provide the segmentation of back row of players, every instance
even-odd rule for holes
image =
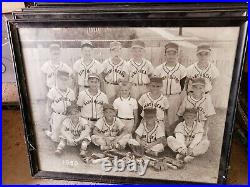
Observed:
[[[65,135],[62,139],[62,129],[70,131],[72,135],[77,135],[78,140],[80,136],[79,129],[85,129],[75,125],[71,120],[65,120],[73,111],[77,111],[72,106],[78,105],[81,109],[81,119],[85,119],[89,128],[89,134],[86,141],[81,141],[82,146],[81,155],[84,156],[87,146],[90,141],[104,149],[114,147],[125,147],[126,143],[135,144],[143,145],[148,151],[158,155],[163,149],[159,144],[159,133],[168,136],[168,142],[171,149],[185,156],[192,151],[188,150],[188,146],[192,145],[192,149],[200,143],[201,139],[197,142],[195,135],[201,133],[206,136],[210,117],[215,114],[215,111],[209,93],[212,89],[215,80],[219,74],[218,70],[214,65],[210,63],[211,47],[207,44],[198,45],[196,53],[199,61],[186,68],[178,62],[178,58],[179,46],[175,43],[169,43],[165,45],[165,53],[166,61],[154,69],[151,62],[143,58],[145,47],[144,41],[137,40],[132,42],[131,50],[132,54],[131,60],[126,61],[121,58],[122,48],[121,43],[116,41],[110,43],[110,57],[101,64],[93,58],[93,46],[90,42],[86,42],[81,45],[82,58],[75,62],[73,66],[73,72],[67,65],[62,63],[60,59],[60,46],[56,44],[50,45],[51,60],[45,63],[42,67],[42,72],[47,75],[47,86],[49,90],[47,95],[51,129],[45,132],[53,141],[60,142],[56,153],[60,153],[62,149],[66,144],[73,145],[78,143],[73,141],[72,137],[67,136],[70,141],[65,141]],[[181,133],[177,124],[183,120],[182,116],[185,112],[191,114],[193,113],[195,118],[190,127],[183,127]],[[155,113],[155,119],[163,125],[156,125],[156,122],[148,122],[148,124],[152,123],[152,127],[143,125],[143,121],[149,116],[154,119]],[[69,81],[72,76],[77,84],[71,90]],[[100,134],[102,131],[112,137],[109,141]],[[140,142],[139,138],[132,139],[133,132],[145,141]],[[173,132],[183,135],[184,139],[178,135],[172,136]],[[122,126],[125,131],[118,136]],[[109,114],[108,110],[115,111],[114,113]],[[69,128],[71,123],[74,128]],[[156,126],[161,126],[160,131]],[[198,122],[202,128],[197,126]],[[118,138],[122,140],[119,144]],[[107,109],[108,114],[104,115]],[[61,128],[66,125],[68,128]],[[192,125],[195,120],[196,125]],[[196,143],[191,143],[193,139]],[[113,124],[118,123],[117,127]],[[107,118],[114,115],[108,120]],[[61,123],[69,123],[65,125]],[[112,119],[115,116],[116,120]],[[142,115],[143,120],[140,120]]]

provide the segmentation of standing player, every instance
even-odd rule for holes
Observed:
[[[186,70],[184,66],[179,63],[178,62],[178,52],[179,46],[175,43],[169,42],[171,43],[166,44],[165,47],[165,52],[166,62],[158,66],[155,71],[155,75],[159,77],[163,78],[163,94],[166,94],[167,97],[169,102],[168,117],[169,126],[171,126],[178,120],[178,116],[176,114],[181,103],[181,97],[180,93],[184,87],[186,74]]]
[[[88,75],[88,82],[89,88],[84,90],[80,92],[78,98],[77,105],[81,107],[81,116],[87,120],[90,126],[91,130],[92,130],[96,121],[103,116],[103,105],[104,103],[108,103],[108,99],[106,95],[102,92],[99,89],[100,79],[98,75],[93,73]]]
[[[49,119],[51,130],[47,130],[45,131],[46,135],[50,137],[53,141],[58,142],[59,140],[59,135],[61,126],[61,122],[67,117],[66,114],[67,109],[72,103],[75,99],[75,95],[74,91],[70,88],[69,87],[69,73],[64,71],[59,70],[57,73],[57,85],[50,89],[47,95],[48,98],[49,114],[50,119]]]
[[[162,78],[156,77],[151,77],[150,80],[149,89],[151,90],[147,93],[143,94],[139,100],[138,101],[139,105],[141,106],[143,110],[149,108],[155,108],[157,112],[156,113],[157,119],[165,124],[166,124],[167,120],[167,114],[169,106],[167,97],[161,93],[163,82]],[[165,128],[166,130],[168,129],[166,128]],[[142,115],[143,117],[143,112]]]
[[[100,74],[102,69],[101,66],[102,66],[101,63],[96,60],[92,57],[93,49],[94,47],[91,42],[86,41],[82,43],[81,48],[81,58],[75,62],[73,66],[73,70],[76,75],[76,79],[78,84],[79,90],[79,92],[89,87],[88,82],[88,76],[91,72],[92,73]]]
[[[128,75],[128,71],[126,63],[126,61],[121,58],[122,46],[120,42],[115,41],[110,43],[110,51],[111,57],[105,60],[102,65],[103,69],[102,75],[104,80],[104,83],[105,91],[110,102],[111,103],[113,103],[114,99],[115,99],[119,89],[119,82],[120,82],[127,79]]]
[[[210,92],[211,91],[213,86],[216,79],[219,75],[219,71],[218,71],[217,67],[210,62],[211,54],[211,49],[210,45],[206,44],[202,44],[197,47],[197,53],[198,62],[191,65],[187,68],[187,76],[188,80],[196,78],[204,78],[206,83],[205,86],[205,92],[206,94]],[[188,85],[188,91],[193,91],[191,90],[191,86],[189,83]]]
[[[150,61],[149,61],[142,57],[145,51],[145,43],[142,41],[136,40],[132,42],[131,50],[132,54],[132,58],[128,62],[129,76],[129,80],[132,84],[131,95],[133,98],[138,99],[142,96],[141,95],[147,92],[147,86],[150,82],[150,78],[154,71],[154,69]]]
[[[61,52],[60,45],[58,44],[52,44],[49,46],[50,54],[50,60],[44,63],[42,67],[41,66],[41,70],[45,75],[46,73],[46,84],[48,88],[52,88],[52,87],[56,86],[56,77],[57,73],[59,70],[67,72],[70,74],[72,73],[72,72],[71,68],[67,65],[61,62]]]

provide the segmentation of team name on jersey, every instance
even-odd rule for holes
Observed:
[[[163,111],[164,111],[164,107],[159,104],[160,103],[154,103],[156,104],[152,103],[146,103],[144,106],[144,108],[152,108],[152,107],[154,108],[158,108],[162,110]]]
[[[145,74],[146,76],[147,72],[146,70],[135,70],[137,71],[133,71],[131,75],[132,79],[137,73]]]
[[[88,70],[83,69],[83,71],[82,69],[79,73],[80,77],[84,72],[89,74],[90,72],[89,68]]]
[[[196,74],[191,77],[192,79],[199,78],[206,78],[210,80],[211,82],[212,78],[211,75],[210,75],[206,73],[200,73]]]
[[[111,69],[107,71],[107,74],[111,74],[113,72],[120,74],[122,77],[125,77],[125,71],[122,71],[118,69],[114,69],[114,70]]]
[[[89,100],[82,103],[85,105],[87,105],[93,103],[101,105],[103,105],[103,101],[93,100],[95,101],[91,100]]]
[[[62,98],[58,98],[54,100],[57,104],[58,103],[62,101],[70,101],[70,99],[69,98],[61,97]]]
[[[166,75],[161,78],[166,79],[173,79],[177,81],[175,82],[179,82],[180,80],[181,79],[174,75]]]
[[[56,75],[56,74],[57,73],[53,72],[48,74],[48,78],[50,78]]]

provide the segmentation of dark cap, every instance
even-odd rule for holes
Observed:
[[[196,79],[192,79],[192,85],[201,85],[205,86],[206,82],[205,84],[205,79],[203,78],[194,78]]]
[[[61,70],[58,70],[57,73],[57,77],[60,78],[64,78],[62,79],[67,78],[68,79],[70,75],[69,72]]]
[[[81,48],[87,47],[94,48],[94,47],[91,41],[82,41],[81,44]]]
[[[121,42],[115,41],[114,41],[110,43],[110,49],[118,48],[122,48],[122,46]]]
[[[197,54],[203,52],[211,52],[211,46],[208,44],[199,44],[201,45],[197,46]]]
[[[163,84],[163,79],[159,77],[151,77],[150,79],[150,83]]]
[[[140,48],[144,49],[145,47],[145,43],[143,41],[139,40],[136,40],[132,41],[131,49],[132,48]]]
[[[186,109],[183,114],[183,116],[187,116],[192,115],[193,116],[197,116],[197,109],[192,108],[190,109]]]
[[[123,80],[123,82],[122,80],[119,84],[120,87],[125,87],[125,86],[129,87],[133,86],[131,84],[131,82]]]
[[[146,108],[142,111],[144,112],[144,117],[148,116],[147,117],[149,116],[154,117],[152,116],[156,116],[156,109],[154,108]]]
[[[66,111],[67,115],[72,115],[80,113],[79,112],[79,107],[74,103],[72,103],[67,109],[67,113]]]
[[[103,106],[103,111],[107,110],[108,109],[116,111],[115,110],[114,108],[113,105],[104,103]]]
[[[171,42],[170,42],[166,44],[165,47],[165,52],[170,51],[176,51],[177,52],[179,48],[178,44]]]

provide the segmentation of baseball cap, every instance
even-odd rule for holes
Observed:
[[[82,41],[81,44],[81,48],[86,47],[94,48],[94,47],[91,41],[84,40],[86,41]]]
[[[201,44],[197,46],[197,54],[203,52],[211,52],[211,48],[209,44]]]
[[[110,49],[118,48],[122,48],[122,46],[121,42],[115,41],[113,42],[111,42],[110,45]]]
[[[131,87],[131,83],[128,81],[123,80],[123,82],[122,80],[119,84],[120,87],[125,87],[126,86]]]
[[[205,86],[205,79],[203,78],[194,78],[196,79],[192,79],[192,85],[201,85]]]
[[[96,79],[100,80],[100,79],[99,75],[95,73],[92,73],[88,75],[88,79],[92,78],[96,78]]]
[[[79,113],[79,107],[74,103],[72,103],[67,109],[67,115],[73,115]]]
[[[159,77],[151,77],[150,79],[150,83],[159,84],[161,84],[162,86],[163,82],[163,79]]]
[[[143,41],[139,40],[136,40],[132,41],[131,49],[132,48],[140,48],[144,49],[145,47],[145,43]]]
[[[186,109],[183,114],[183,116],[188,116],[192,115],[193,116],[197,116],[197,110],[194,108],[190,108],[192,109]]]
[[[156,109],[154,108],[146,108],[142,111],[144,112],[144,117],[152,117],[156,116]]]
[[[114,107],[112,106],[114,105],[104,103],[103,106],[103,111],[107,110],[108,109],[114,110],[115,111]]]
[[[177,52],[179,47],[176,43],[170,42],[166,44],[165,47],[165,52],[170,51],[176,51]]]

